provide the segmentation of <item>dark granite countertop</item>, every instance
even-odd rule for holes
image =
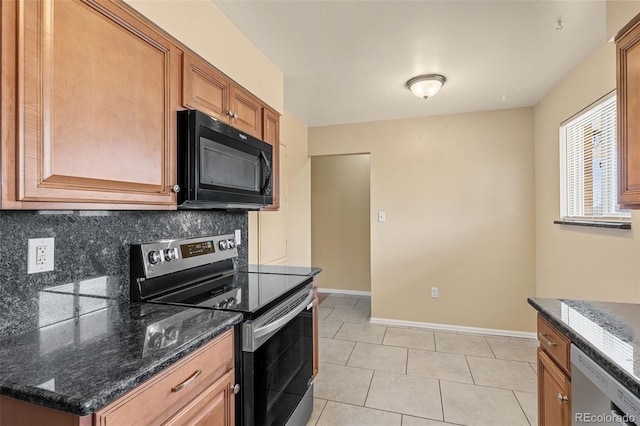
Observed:
[[[529,298],[528,302],[546,319],[571,339],[574,344],[634,394],[640,398],[640,304],[586,301],[563,299]]]
[[[165,305],[123,302],[68,294],[52,294],[50,303],[58,304],[57,308],[48,307],[41,312],[41,328],[0,340],[0,394],[82,416],[94,412],[198,348],[241,321],[242,314]],[[171,323],[185,324],[184,320],[189,320],[190,328],[183,327],[179,337],[162,348],[151,348],[148,342],[150,333]],[[57,318],[50,318],[52,313],[66,311]]]

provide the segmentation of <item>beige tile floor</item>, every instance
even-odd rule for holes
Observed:
[[[439,331],[405,327],[388,327],[370,324],[370,301],[369,297],[331,294],[321,302],[319,310],[319,344],[320,372],[315,382],[314,410],[308,425],[349,426],[442,426],[446,425],[497,426],[537,425],[536,374],[536,354],[537,342],[533,340]]]

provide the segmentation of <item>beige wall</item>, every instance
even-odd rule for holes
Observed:
[[[311,189],[312,231],[312,264],[323,268],[320,283],[321,288],[369,292],[371,290],[370,235],[370,154],[365,154],[353,155],[323,156],[312,158]]]
[[[123,0],[128,4],[215,66],[277,111],[283,112],[284,80],[282,72],[269,61],[265,55],[252,44],[210,0]]]
[[[561,226],[552,223],[559,218],[559,145],[558,130],[560,123],[589,105],[615,88],[615,44],[604,41],[601,46],[589,56],[535,106],[535,116],[536,248],[536,259],[537,295],[541,297],[557,297],[614,301],[640,301],[640,238],[637,233],[640,226],[640,215],[636,212],[632,213],[632,231]],[[613,35],[640,10],[640,2],[611,2],[607,3],[608,25],[608,34]]]
[[[281,209],[277,212],[253,212],[249,214],[249,242],[250,246],[249,263],[265,263],[307,266],[311,265],[311,163],[308,153],[308,142],[307,127],[296,118],[286,111],[280,121],[281,161]]]
[[[371,152],[371,273],[372,317],[380,318],[523,331],[535,330],[534,311],[526,304],[526,297],[535,295],[533,108],[507,110],[314,128],[309,128],[309,151],[312,156]],[[440,287],[440,298],[432,299],[429,292],[432,286]],[[386,210],[386,223],[377,223],[377,213]]]

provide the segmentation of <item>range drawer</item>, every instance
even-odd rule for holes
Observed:
[[[201,392],[234,367],[233,362],[233,330],[229,330],[184,359],[143,383],[135,389],[104,408],[95,414],[95,425],[106,426],[137,425],[149,425],[162,423],[192,400]]]
[[[546,352],[565,372],[570,373],[570,366],[569,368],[570,358],[569,354],[570,348],[570,340],[560,332],[557,328],[552,325],[539,314],[537,323],[538,335],[538,340],[540,343],[540,348]]]

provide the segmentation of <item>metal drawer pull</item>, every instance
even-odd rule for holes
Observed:
[[[555,343],[551,341],[547,338],[545,333],[539,332],[539,335],[543,342],[549,346],[553,347],[557,346],[556,343]]]
[[[180,384],[176,386],[171,388],[171,392],[177,392],[181,390],[187,386],[197,378],[202,372],[201,370],[196,370],[190,377]]]
[[[238,394],[240,390],[240,385],[238,384],[236,384],[231,386],[231,390],[232,390],[234,394]]]
[[[560,403],[567,403],[568,401],[568,396],[563,396],[559,393],[558,392],[557,398]]]

